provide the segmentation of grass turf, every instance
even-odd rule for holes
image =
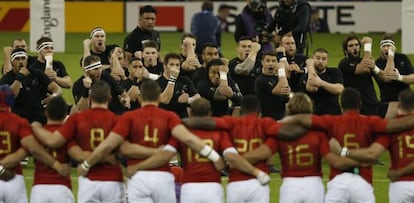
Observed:
[[[79,60],[82,54],[82,40],[89,37],[89,33],[66,33],[66,49],[65,53],[56,53],[54,59],[62,61],[65,65],[67,70],[71,77],[73,82],[77,80],[82,74],[82,70],[79,64]],[[329,67],[336,67],[339,62],[343,57],[342,46],[342,41],[346,34],[312,34],[313,42],[310,47],[309,52],[317,48],[325,48],[329,53]],[[374,189],[376,197],[378,203],[388,202],[388,186],[389,182],[386,178],[386,174],[389,163],[388,155],[383,155],[380,160],[384,162],[386,166],[374,166]],[[180,52],[180,41],[181,33],[167,32],[161,33],[162,49],[161,53],[164,55],[169,52]],[[222,44],[222,52],[225,57],[230,59],[236,56],[235,48],[236,46],[232,34],[224,34]],[[10,46],[14,38],[21,37],[25,39],[29,39],[29,33],[5,32],[0,32],[0,43],[1,47]],[[278,202],[279,192],[279,188],[281,181],[279,174],[272,174],[272,180],[270,184],[271,190],[271,202]],[[114,44],[123,45],[123,40],[127,33],[107,33],[107,44]],[[33,181],[33,165],[31,163],[24,171],[28,193],[30,193],[30,189]],[[367,35],[373,38],[374,43],[373,50],[373,56],[379,57],[379,42],[382,35],[377,33]],[[73,191],[76,199],[77,186],[76,173],[73,169],[72,174]],[[64,96],[68,102],[73,102],[73,98],[70,90],[64,90]],[[400,47],[401,35],[397,33],[394,37],[398,51]],[[324,163],[324,181],[327,182],[328,167]],[[0,64],[3,64],[3,58],[0,58]],[[411,54],[409,59],[413,60],[414,58]],[[276,166],[279,166],[278,160],[276,159]],[[357,34],[361,37],[366,34]],[[34,56],[36,53],[32,53]]]

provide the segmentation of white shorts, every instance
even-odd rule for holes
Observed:
[[[325,197],[325,203],[346,203],[350,202],[355,203],[375,203],[375,197],[372,185],[359,175],[350,173],[343,173],[336,176],[331,180],[327,183],[327,193]]]
[[[414,202],[414,181],[399,181],[391,183],[390,182],[389,189],[389,202],[392,203],[403,203]]]
[[[37,184],[39,185],[34,185],[31,190],[30,201],[30,203],[43,203],[48,202],[67,203],[74,203],[74,197],[71,190],[67,187],[63,185],[55,184]]]
[[[85,177],[79,176],[78,179],[78,185],[79,183],[77,199],[78,197],[78,203],[98,203],[102,202],[111,203],[119,203],[123,202],[123,183],[116,181],[92,181]]]
[[[280,187],[280,191],[279,202],[288,203],[300,202],[303,203],[322,203],[324,200],[324,191],[325,191],[323,182],[321,176],[310,176],[306,177],[287,177],[282,179],[282,183]]]
[[[22,175],[15,175],[15,176],[12,180],[6,181],[0,180],[0,202],[11,203],[26,203],[28,202],[27,195],[24,178]]]
[[[158,171],[139,171],[128,180],[127,188],[128,192],[128,202],[133,203],[169,203],[175,203],[176,201],[175,188],[174,175],[168,172]]]
[[[241,203],[239,202],[248,203],[248,202],[255,203],[269,203],[270,199],[269,192],[269,186],[267,185],[261,185],[259,181],[256,179],[248,179],[250,180],[240,181],[235,181],[228,183],[227,188],[227,203]]]
[[[222,186],[220,183],[212,182],[206,182],[204,183],[186,183],[181,186],[181,194],[180,199],[181,197],[181,203],[200,203],[204,202],[209,203],[224,203],[224,191]]]

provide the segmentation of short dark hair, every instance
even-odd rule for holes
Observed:
[[[266,58],[264,57],[267,56],[277,57],[277,53],[273,51],[266,51],[268,52],[264,52],[262,58],[262,59]]]
[[[86,57],[85,56],[84,63],[84,67],[85,67],[93,63],[100,61],[100,57],[96,55],[90,55]]]
[[[151,48],[155,48],[158,52],[159,48],[157,42],[156,42],[152,40],[145,40],[145,42],[143,44],[143,49],[150,47]]]
[[[352,40],[357,40],[359,45],[361,46],[361,43],[359,39],[356,35],[352,34],[347,36],[346,36],[343,41],[342,44],[343,51],[346,56],[347,54],[347,50],[348,42]]]
[[[128,62],[128,64],[132,64],[134,61],[141,61],[141,58],[138,58],[134,56],[131,58],[130,59]]]
[[[342,93],[341,96],[341,100],[340,98],[342,109],[346,110],[355,109],[360,109],[361,103],[361,96],[358,90],[357,90],[353,88],[345,88]]]
[[[207,63],[206,68],[209,69],[212,67],[210,66],[218,66],[225,65],[223,61],[220,59],[212,59],[211,61]]]
[[[213,11],[214,6],[213,3],[214,2],[209,1],[205,1],[203,2],[201,7],[202,11],[206,10],[209,11]]]
[[[218,10],[219,11],[227,9],[230,9],[232,7],[230,5],[224,4],[220,4]]]
[[[253,41],[253,39],[247,36],[241,36],[238,41],[238,42],[242,41],[247,40]]]
[[[101,80],[97,80],[99,81],[94,82],[91,88],[91,100],[99,104],[103,104],[110,101],[111,97],[111,89],[108,83],[105,82]]]
[[[387,33],[383,35],[381,39],[382,40],[390,40],[394,41],[392,34]]]
[[[314,50],[313,53],[314,54],[318,52],[320,53],[324,53],[329,54],[327,50],[323,48],[318,48]]]
[[[203,51],[202,51],[204,55],[204,50],[207,48],[214,48],[218,49],[218,46],[213,43],[209,42],[207,44],[206,42],[203,46]]]
[[[145,13],[152,13],[157,14],[157,12],[155,8],[153,6],[149,5],[144,5],[146,6],[140,7],[139,11],[139,15],[141,16]]]
[[[410,88],[406,88],[408,89],[405,89],[399,93],[398,99],[400,103],[400,108],[406,112],[410,112],[414,110],[414,93]]]
[[[209,115],[211,111],[211,105],[209,101],[207,99],[203,98],[196,98],[190,105],[191,111],[191,115],[194,116],[209,116]]]
[[[155,102],[158,101],[159,97],[159,96],[161,93],[161,89],[157,82],[156,82],[152,80],[144,80],[143,84],[141,86],[141,93],[143,101],[151,102]]]
[[[247,95],[245,96],[244,96],[241,102],[241,110],[242,114],[247,114],[255,112],[260,112],[261,108],[260,106],[260,102],[257,96],[255,95]]]
[[[67,114],[67,104],[65,100],[62,96],[55,96],[57,97],[53,97],[48,103],[46,107],[46,114],[49,119],[57,121],[63,121],[65,118]]]
[[[180,62],[181,64],[181,56],[179,54],[170,52],[171,53],[167,53],[164,58],[164,63],[166,64],[168,63],[170,59],[178,59]]]
[[[188,38],[192,38],[196,40],[197,40],[197,38],[194,34],[186,32],[185,34],[184,32],[181,38],[181,44],[185,38],[190,37]]]
[[[36,43],[37,47],[39,47],[42,43],[47,42],[53,42],[53,41],[50,37],[42,36],[42,37],[38,39]]]

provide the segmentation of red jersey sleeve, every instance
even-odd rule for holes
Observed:
[[[28,121],[24,119],[21,119],[21,121],[18,134],[19,134],[20,139],[24,139],[22,138],[33,135],[31,128],[31,127]]]
[[[384,133],[386,132],[387,124],[388,121],[377,116],[370,116],[369,119],[369,123],[372,130],[376,133]]]
[[[116,123],[112,131],[116,133],[125,138],[128,136],[131,128],[130,126],[133,122],[132,121],[132,116],[129,115],[133,115],[129,112],[128,112],[126,113],[125,113],[118,118]]]
[[[390,137],[390,135],[384,134],[380,134],[382,135],[378,135],[375,139],[374,142],[379,144],[381,145],[386,149],[388,149],[391,142]]]
[[[223,151],[228,148],[232,148],[233,147],[230,137],[228,133],[223,131],[221,134],[221,141],[220,139],[221,144],[220,142],[221,147],[221,151]]]
[[[278,136],[279,130],[282,126],[284,124],[280,123],[279,123],[272,119],[268,117],[266,117],[261,119],[261,126],[265,134],[266,135],[272,137],[276,137]]]
[[[331,130],[330,126],[335,122],[335,121],[334,117],[330,115],[326,115],[322,116],[312,115],[311,120],[312,118],[312,123],[311,128],[315,130],[319,130],[327,132],[329,135]]]
[[[220,118],[216,117],[213,118],[216,124],[215,129],[216,130],[229,130],[234,124],[233,125],[234,118],[229,116],[225,116]]]
[[[167,112],[169,113],[168,117],[169,115],[168,124],[168,128],[171,130],[178,125],[182,124],[181,121],[181,120],[178,116],[178,115],[172,112]]]
[[[69,116],[69,117],[65,123],[63,124],[62,125],[58,130],[66,140],[69,140],[75,136],[77,127],[76,126],[76,120],[77,114],[76,114]]]

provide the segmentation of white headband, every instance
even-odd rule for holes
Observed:
[[[28,57],[26,52],[22,51],[17,51],[19,52],[16,52],[12,54],[11,55],[11,62],[18,57],[25,57],[27,59]]]
[[[96,34],[100,33],[104,35],[105,35],[105,33],[103,29],[101,28],[95,28],[95,29],[91,31],[90,36],[90,38],[93,38]]]
[[[380,43],[380,47],[382,47],[386,45],[388,45],[395,46],[395,42],[389,39],[385,40],[382,40]]]
[[[97,61],[99,62],[93,63],[91,64],[85,67],[84,66],[84,71],[87,71],[92,70],[98,68],[100,68],[102,66],[100,61]]]
[[[53,47],[53,42],[44,42],[40,44],[37,48],[38,52],[39,52],[43,49],[47,47]]]

